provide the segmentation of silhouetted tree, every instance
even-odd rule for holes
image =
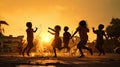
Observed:
[[[120,19],[118,18],[112,18],[111,23],[110,21],[110,25],[107,26],[106,30],[108,37],[118,39],[120,38]]]
[[[120,19],[119,18],[112,18],[112,20],[111,20],[110,25],[107,26],[106,31],[109,38],[109,42],[106,43],[109,44],[109,46],[111,45],[113,47],[110,48],[112,50],[116,49],[115,52],[119,53],[120,52],[119,50],[120,50],[120,49],[118,49],[118,47],[120,47]],[[117,48],[117,49],[116,48]],[[118,50],[118,51],[117,51]]]

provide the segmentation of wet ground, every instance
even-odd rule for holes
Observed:
[[[70,57],[63,55],[65,56],[58,56],[58,58],[55,58],[51,56],[45,56],[47,57],[39,56],[30,57],[26,56],[24,57],[20,55],[16,54],[4,54],[0,53],[0,67],[120,67],[120,54],[117,54],[109,53],[103,56],[92,55],[94,56],[86,55],[85,57],[81,58],[77,58],[77,56],[70,56]]]

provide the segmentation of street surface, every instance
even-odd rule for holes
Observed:
[[[65,56],[58,56],[58,58],[55,58],[51,56],[47,56],[43,57],[45,56],[40,56],[38,55],[33,57],[31,56],[32,57],[24,56],[24,57],[16,53],[14,54],[10,54],[0,53],[0,67],[120,67],[120,54],[117,54],[109,53],[103,56],[97,56],[97,54],[92,56],[88,55],[82,58],[77,58],[77,56],[70,56],[70,57],[63,55]]]

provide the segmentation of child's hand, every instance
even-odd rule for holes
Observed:
[[[47,28],[50,29],[50,27]]]
[[[39,29],[37,27],[34,28]]]
[[[38,28],[36,27],[35,26],[36,29],[32,32],[36,32]]]

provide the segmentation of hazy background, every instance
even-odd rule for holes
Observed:
[[[74,32],[76,28],[77,27],[80,20],[86,20],[89,28],[90,29],[89,38],[90,41],[94,40],[96,37],[95,38],[95,34],[92,33],[92,27],[98,28],[96,27],[101,23],[105,25],[105,27],[107,26],[113,17],[118,18],[120,18],[120,0],[0,0],[0,20],[4,20],[8,22],[9,26],[2,25],[5,29],[5,35],[10,35],[12,34],[13,36],[24,35],[26,36],[26,22],[31,21],[33,25],[33,28],[37,27],[39,28],[35,35],[39,36],[38,35],[45,37],[46,36],[50,36],[52,35],[47,32],[48,31],[48,27],[50,27],[54,28],[55,25],[59,25],[63,28],[62,29],[60,34],[62,37],[63,31],[64,26],[69,26],[69,31],[71,34],[73,30]]]

